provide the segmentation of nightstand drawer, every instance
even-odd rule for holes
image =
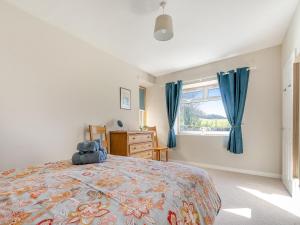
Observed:
[[[148,142],[152,141],[152,135],[150,134],[132,134],[128,136],[128,143],[131,144],[144,142]]]
[[[131,157],[140,158],[149,159],[153,159],[153,154],[152,150],[148,150],[148,151],[141,152],[130,155]]]
[[[152,142],[148,142],[146,143],[136,144],[132,144],[129,146],[130,154],[133,154],[147,150],[151,150],[150,149],[152,150],[153,146],[153,143]]]

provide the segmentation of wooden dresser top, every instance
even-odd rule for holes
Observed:
[[[153,132],[149,131],[123,131],[119,130],[121,131],[110,131],[110,133],[125,133],[133,135],[136,134],[148,134]]]

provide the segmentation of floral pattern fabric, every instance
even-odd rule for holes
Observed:
[[[220,199],[211,180],[206,172],[201,169],[170,162],[166,163],[156,161],[115,156],[109,156],[105,163],[74,166],[68,161],[64,161],[29,167],[23,170],[9,170],[0,172],[0,225],[27,225],[31,224],[44,225],[60,224],[105,225],[150,225],[154,224],[161,225],[212,225],[221,205]]]

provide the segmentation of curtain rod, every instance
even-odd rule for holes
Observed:
[[[192,83],[198,81],[202,81],[209,80],[213,78],[216,78],[217,77],[217,73],[216,75],[206,76],[205,76],[202,78],[197,79],[193,80],[191,80],[183,81],[184,84],[187,84]],[[248,71],[254,71],[258,68],[254,67],[250,67],[249,66]],[[225,75],[230,74],[227,72],[222,75]]]
[[[202,81],[209,80],[213,78],[216,78],[217,76],[217,74],[213,75],[207,76],[204,76],[201,78],[196,79],[192,80],[183,81],[183,84],[189,84],[197,81],[201,82]],[[248,67],[248,71],[253,71],[257,70],[257,67],[255,66],[253,67]],[[160,87],[165,87],[165,85],[161,85]],[[229,74],[227,73],[229,72],[222,74],[224,75]]]

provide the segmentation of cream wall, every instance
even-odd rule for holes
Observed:
[[[297,50],[298,56],[300,53],[300,1],[292,20],[290,25],[283,42],[282,45],[282,63],[284,64],[293,53],[296,48]]]
[[[88,124],[104,124],[113,119],[121,119],[132,129],[138,128],[138,85],[142,79],[148,83],[154,80],[142,72],[83,42],[5,3],[0,0],[0,133],[0,170],[8,168],[17,167],[48,161],[69,159],[74,151],[77,143],[82,140],[84,127]],[[132,111],[120,110],[119,101],[119,86],[132,89]]]
[[[225,71],[234,68],[248,66],[254,66],[258,69],[251,72],[248,93],[243,122],[244,148],[244,154],[240,155],[235,155],[228,152],[224,147],[225,138],[221,136],[209,136],[177,135],[178,146],[171,154],[171,159],[230,168],[241,170],[249,170],[275,176],[281,174],[281,46],[271,48],[209,64],[160,77],[157,80],[157,85],[149,89],[147,95],[147,103],[148,121],[149,125],[157,125],[159,136],[162,142],[166,142],[168,130],[164,90],[163,86],[166,82],[173,81],[180,79],[185,81],[197,79],[201,77],[214,75],[219,71]]]

